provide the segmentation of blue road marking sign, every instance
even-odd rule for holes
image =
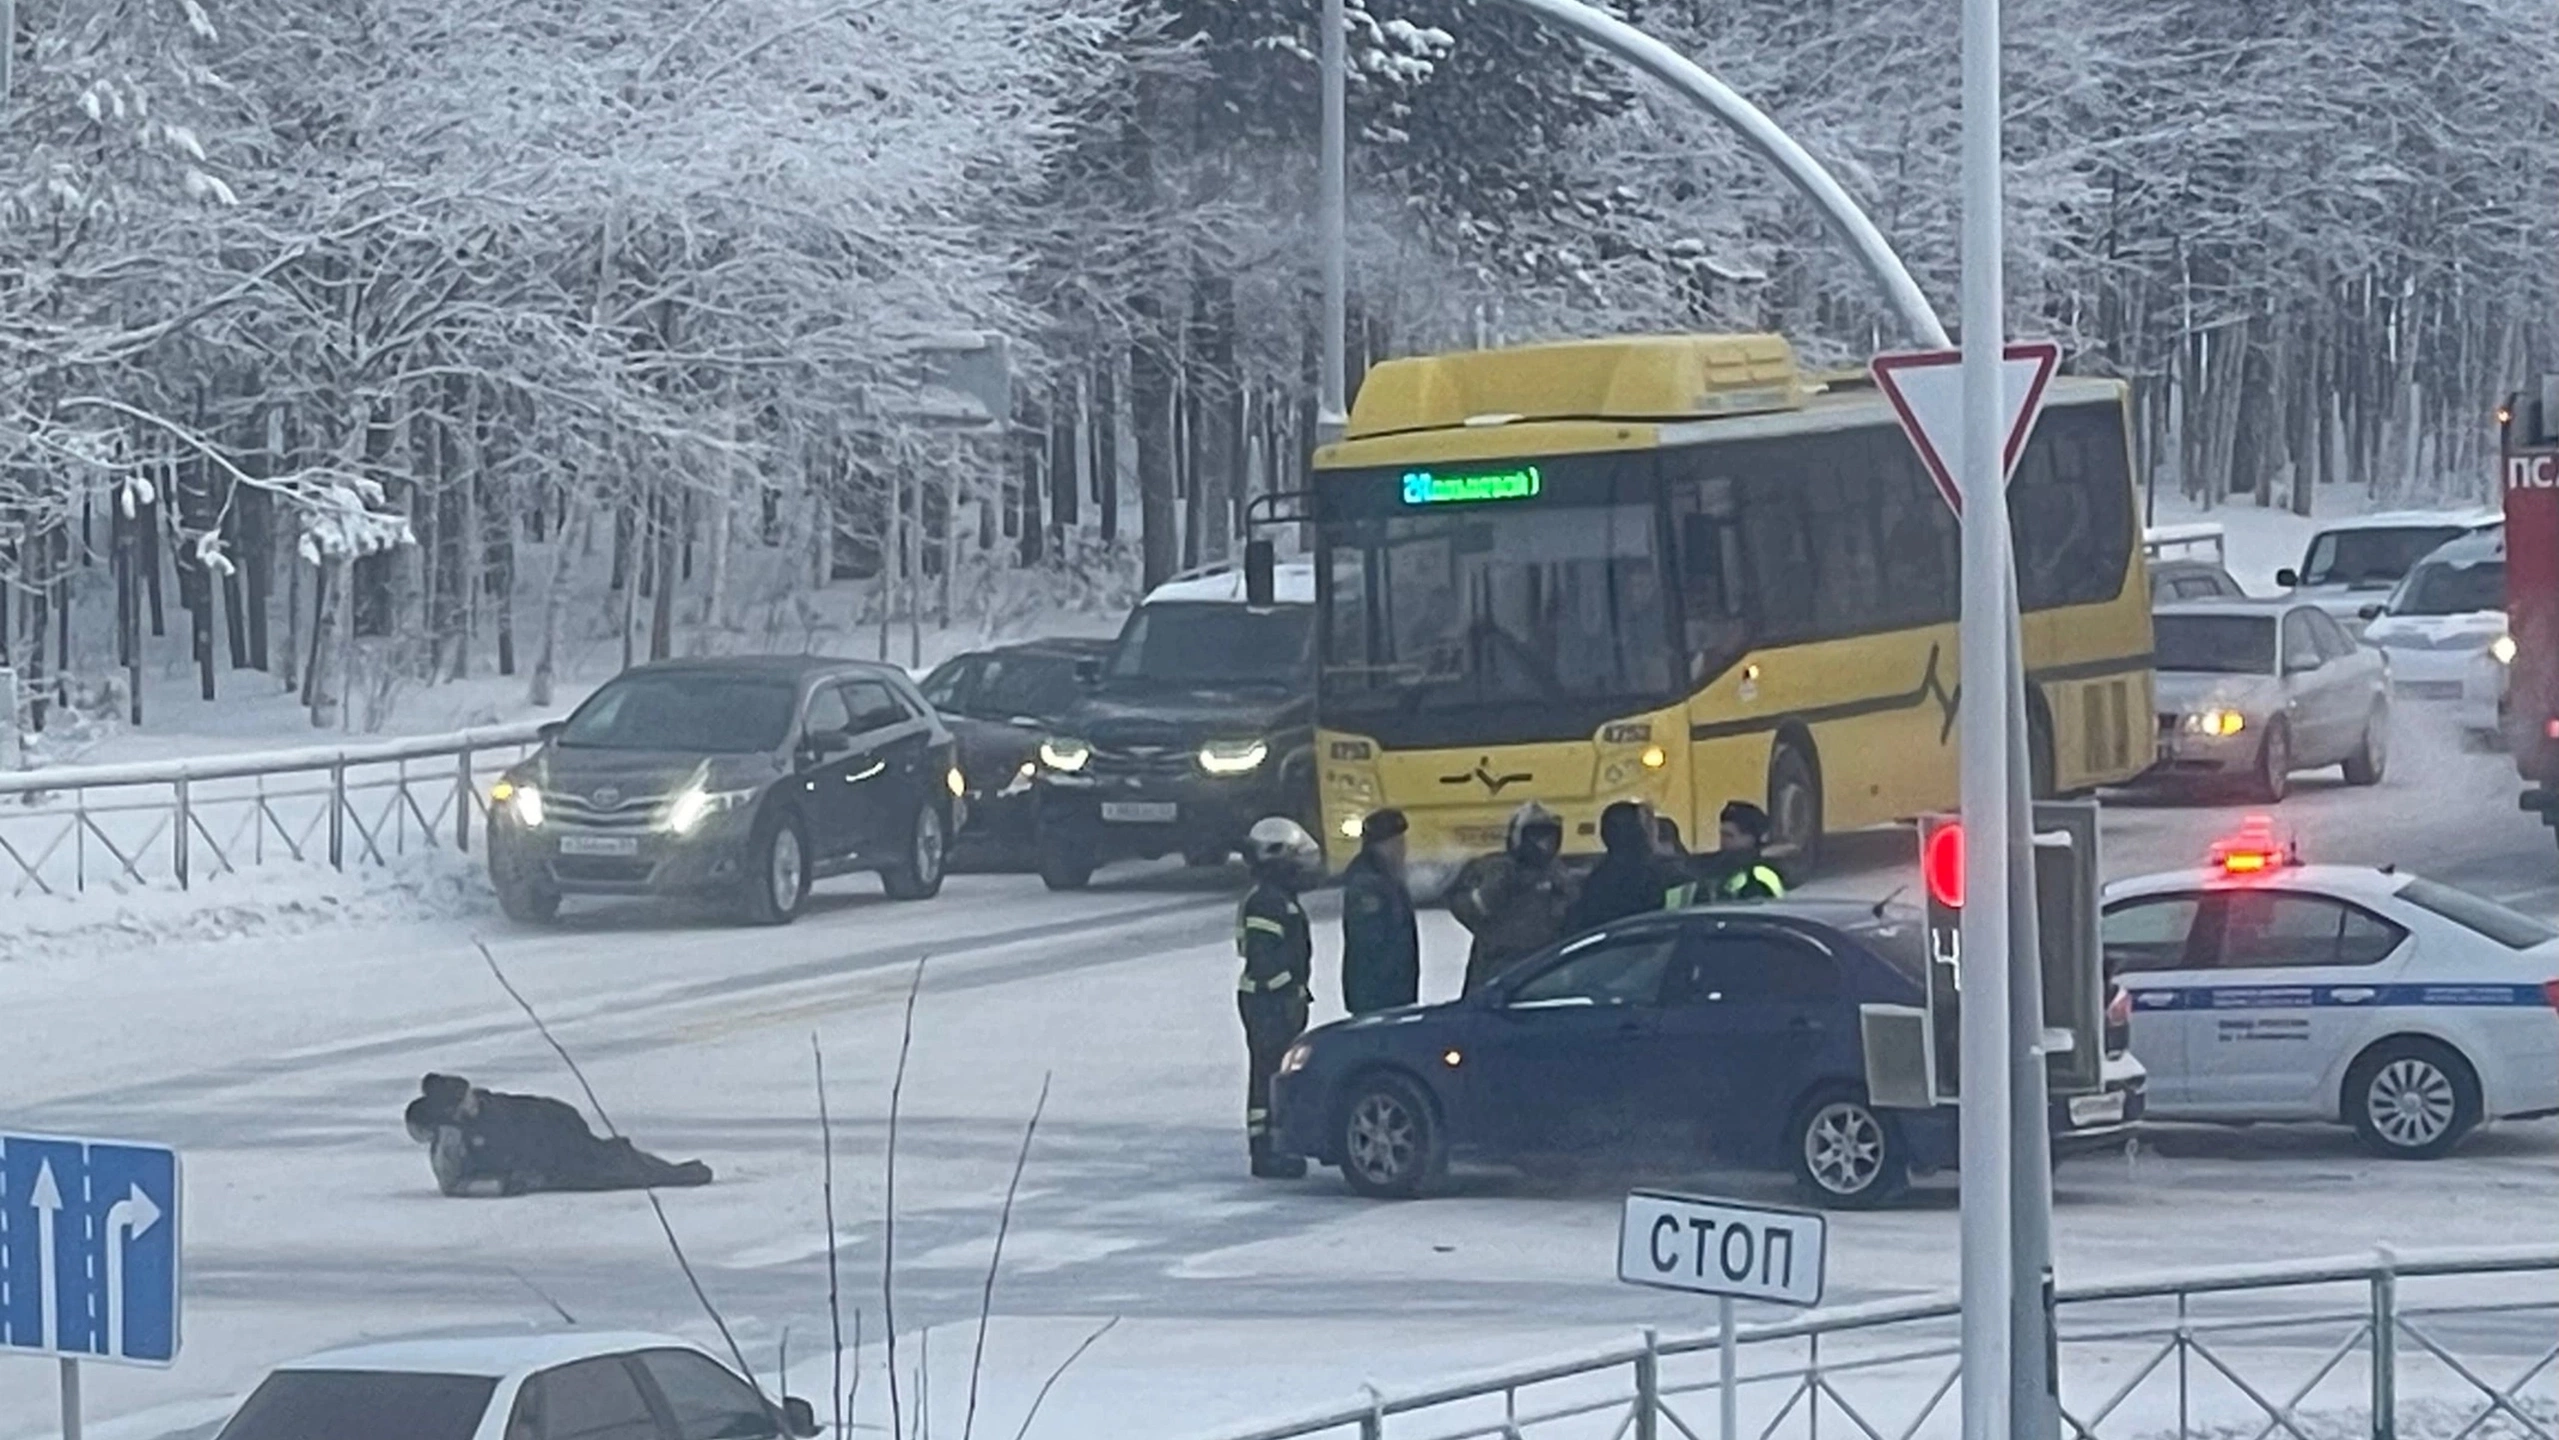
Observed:
[[[153,1366],[171,1364],[179,1344],[181,1196],[178,1156],[164,1147],[56,1137],[0,1134],[0,1351]]]

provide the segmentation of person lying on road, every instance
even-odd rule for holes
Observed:
[[[713,1180],[711,1168],[697,1159],[676,1164],[636,1148],[628,1138],[595,1136],[576,1107],[552,1098],[496,1092],[474,1086],[461,1077],[430,1073],[421,1082],[421,1094],[407,1105],[404,1118],[411,1138],[429,1147],[430,1167],[446,1196],[518,1195],[540,1191],[594,1191],[707,1185]]]

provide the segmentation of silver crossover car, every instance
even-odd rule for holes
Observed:
[[[2154,614],[2159,732],[2155,780],[2200,782],[2239,781],[2265,802],[2284,798],[2292,772],[2341,764],[2348,784],[2376,785],[2384,773],[2390,724],[2390,681],[2386,657],[2352,638],[2321,606],[2303,601],[2213,600],[2162,605]]]

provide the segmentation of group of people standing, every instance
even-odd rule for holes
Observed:
[[[1737,799],[1721,812],[1718,850],[1695,856],[1683,847],[1675,823],[1634,802],[1614,802],[1597,823],[1604,854],[1586,874],[1577,874],[1562,861],[1563,821],[1534,801],[1513,813],[1503,851],[1467,863],[1448,891],[1448,909],[1472,936],[1463,990],[1473,994],[1507,968],[1557,941],[1645,911],[1678,908],[1697,902],[1779,898],[1785,883],[1762,856],[1770,821],[1760,807]],[[1322,877],[1321,848],[1296,822],[1273,816],[1254,825],[1246,844],[1255,884],[1239,906],[1237,946],[1244,965],[1237,996],[1249,1054],[1247,1133],[1254,1176],[1292,1179],[1305,1173],[1303,1157],[1277,1155],[1271,1147],[1269,1091],[1282,1058],[1306,1026],[1312,1002],[1312,939],[1299,895]],[[1405,867],[1408,823],[1401,811],[1384,808],[1362,821],[1361,848],[1343,872],[1342,989],[1345,1008],[1354,1016],[1418,1003],[1420,963],[1418,925]]]

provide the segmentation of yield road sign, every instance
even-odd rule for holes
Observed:
[[[0,1135],[0,1351],[163,1367],[174,1361],[179,1337],[180,1178],[177,1155],[168,1148],[59,1137]]]
[[[1959,516],[1962,512],[1961,482],[1955,471],[1961,425],[1962,393],[1959,349],[1879,355],[1869,368],[1944,499]],[[2002,388],[2007,422],[2002,471],[2003,484],[2013,473],[2042,406],[2047,386],[2058,366],[2059,350],[2053,342],[2019,342],[2006,345],[2001,366]]]
[[[1818,1305],[1824,1288],[1826,1221],[1818,1213],[1640,1190],[1628,1194],[1621,1219],[1619,1278],[1627,1283],[1720,1296],[1801,1306]]]

